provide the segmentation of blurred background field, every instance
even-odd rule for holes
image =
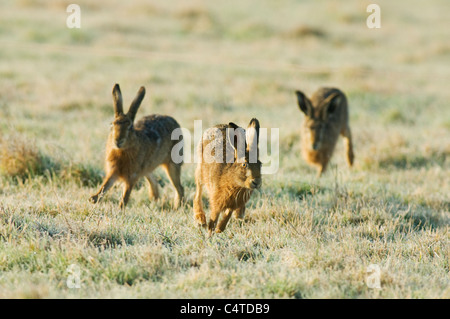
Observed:
[[[66,25],[68,1],[4,0],[0,5],[0,297],[44,297],[264,298],[449,298],[450,144],[450,7],[447,0],[417,1],[377,1],[381,8],[381,29],[369,29],[366,25],[368,1],[179,1],[77,1],[81,8],[81,29],[69,29]],[[163,173],[157,172],[164,196],[160,202],[149,202],[144,182],[133,192],[127,212],[118,211],[119,188],[113,189],[98,207],[86,201],[101,181],[106,138],[113,115],[111,92],[114,83],[120,83],[126,104],[130,103],[141,84],[148,90],[137,117],[157,112],[172,115],[184,127],[193,130],[195,120],[203,119],[203,128],[231,121],[243,126],[256,116],[264,127],[280,128],[280,166],[277,174],[264,176],[263,189],[250,199],[245,222],[232,221],[226,232],[207,241],[192,221],[192,200],[194,192],[194,164],[184,164],[182,179],[188,201],[182,209],[174,212],[170,206],[172,192]],[[348,95],[356,161],[353,169],[348,169],[340,140],[327,175],[319,179],[300,157],[300,124],[303,117],[296,104],[295,89],[311,94],[320,86],[337,86]],[[369,264],[377,264],[382,268],[381,290],[368,288],[365,281]],[[67,289],[67,267],[74,263],[81,267],[82,289]]]

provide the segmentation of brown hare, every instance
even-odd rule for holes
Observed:
[[[232,214],[237,218],[244,218],[245,210],[245,205],[254,190],[261,187],[262,182],[261,175],[261,163],[258,158],[259,124],[258,119],[252,119],[246,131],[233,123],[218,125],[205,131],[198,147],[198,154],[199,162],[195,173],[196,191],[194,201],[194,218],[201,226],[206,226],[206,219],[202,204],[202,187],[205,186],[208,193],[211,213],[208,225],[207,224],[209,237],[214,230],[218,233],[223,232]],[[220,214],[224,211],[224,215],[216,228]]]
[[[306,115],[301,127],[302,147],[302,152],[303,156],[308,163],[317,166],[319,176],[325,171],[332,155],[339,136],[341,134],[344,138],[349,167],[353,165],[354,158],[351,133],[349,123],[349,119],[347,99],[343,92],[335,88],[319,88],[309,100],[301,91],[296,91],[299,108]]]
[[[145,95],[145,88],[141,87],[130,106],[128,113],[124,114],[123,109],[122,96],[119,85],[115,84],[112,92],[113,96],[115,116],[107,142],[105,164],[106,176],[98,192],[90,198],[90,202],[97,203],[101,198],[113,185],[118,179],[124,183],[122,199],[120,203],[120,208],[124,208],[128,201],[133,187],[141,177],[145,177],[149,185],[149,197],[155,199],[159,197],[158,186],[151,173],[157,166],[162,166],[176,191],[174,203],[175,208],[179,206],[184,196],[184,191],[180,181],[181,163],[177,164],[171,158],[171,149],[177,141],[171,140],[172,131],[180,127],[178,123],[172,117],[160,115],[152,115],[144,117],[134,124],[134,120],[138,109]]]

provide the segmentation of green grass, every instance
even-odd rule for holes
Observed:
[[[204,4],[194,1],[135,1],[129,4],[122,1],[78,2],[82,11],[82,29],[72,31],[65,27],[67,1],[21,1],[3,1],[0,5],[0,18],[9,28],[0,27],[0,255],[0,298],[132,298],[450,298],[449,265],[450,188],[449,181],[450,128],[449,85],[450,61],[447,26],[450,13],[445,0],[409,5],[381,1],[382,29],[370,31],[365,25],[367,5],[357,0],[343,3],[304,1],[210,1]],[[156,112],[171,115],[192,132],[195,120],[203,119],[203,128],[230,121],[243,125],[256,116],[264,127],[280,128],[280,167],[276,175],[263,176],[263,189],[252,196],[243,221],[232,219],[225,232],[208,239],[193,221],[194,164],[184,164],[182,175],[187,201],[178,211],[171,208],[173,192],[164,173],[155,172],[163,194],[159,202],[149,201],[144,181],[133,191],[127,211],[119,211],[120,188],[113,188],[98,206],[87,202],[102,181],[105,142],[113,114],[111,88],[119,82],[127,105],[141,85],[146,85],[147,94],[137,117]],[[310,94],[320,86],[338,86],[348,95],[356,161],[352,170],[346,166],[343,143],[339,140],[329,171],[321,178],[300,158],[300,123],[302,118],[293,93],[296,88]],[[367,267],[373,263],[381,267],[381,291],[367,287]],[[68,289],[69,265],[80,266],[81,289]]]

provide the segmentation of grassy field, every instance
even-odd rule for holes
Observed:
[[[367,29],[366,22],[368,1],[194,1],[77,1],[81,8],[81,29],[66,28],[66,6],[73,1],[4,0],[0,4],[0,292],[2,298],[370,298],[450,298],[450,158],[450,56],[448,0],[416,1],[377,1],[381,8],[381,29]],[[262,191],[251,196],[244,222],[232,219],[225,232],[209,239],[193,222],[194,164],[184,164],[182,175],[187,201],[178,211],[171,208],[173,192],[163,172],[157,171],[163,197],[157,202],[149,201],[145,182],[134,189],[126,212],[119,211],[120,189],[115,187],[98,206],[87,202],[102,180],[105,143],[113,113],[111,91],[114,83],[120,83],[126,104],[143,84],[148,91],[137,117],[157,112],[175,117],[181,126],[193,131],[194,120],[203,120],[203,128],[231,121],[243,126],[256,116],[264,127],[280,128],[280,166],[276,174],[264,176]],[[300,158],[300,126],[303,116],[296,104],[294,90],[299,89],[310,94],[320,86],[337,86],[348,95],[356,161],[352,170],[346,166],[342,140],[338,145],[329,170],[322,178]],[[367,287],[368,267],[373,263],[381,268],[381,290]],[[81,289],[67,288],[70,264],[80,268]]]

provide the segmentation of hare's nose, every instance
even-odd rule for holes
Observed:
[[[120,141],[116,141],[115,144],[117,148],[121,148],[123,146],[124,142],[123,140],[118,140]]]
[[[256,179],[251,182],[251,186],[253,189],[261,187],[262,181],[261,183],[261,179]]]

